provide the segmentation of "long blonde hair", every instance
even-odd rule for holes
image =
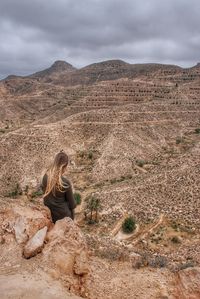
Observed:
[[[64,188],[69,187],[62,179],[63,170],[68,164],[68,158],[67,154],[63,151],[58,152],[55,157],[53,162],[47,170],[47,184],[45,192],[44,197],[48,195],[51,191],[55,196],[55,191],[57,190],[61,192],[64,192]]]

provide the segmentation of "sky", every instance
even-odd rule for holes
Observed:
[[[185,67],[190,67],[200,61],[200,0],[0,0],[0,79],[10,74],[25,75],[47,68],[56,60],[64,60],[78,68],[85,66],[92,63],[112,59],[120,59],[130,63],[146,63],[150,62],[176,64]]]

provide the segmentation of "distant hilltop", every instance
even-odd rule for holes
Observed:
[[[122,72],[130,71],[135,74],[139,72],[140,73],[146,72],[166,69],[183,70],[188,70],[193,69],[200,68],[200,61],[194,66],[188,68],[184,68],[177,65],[166,64],[156,63],[145,63],[131,64],[119,59],[112,59],[114,60],[109,60],[93,63],[78,69],[71,64],[63,60],[58,60],[53,63],[49,68],[39,71],[30,75],[26,76],[9,75],[4,79],[12,79],[18,77],[23,77],[42,78],[60,73],[64,73],[81,72],[100,71],[100,72],[104,71],[109,72],[107,71],[116,69]]]

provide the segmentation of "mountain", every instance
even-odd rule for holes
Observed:
[[[154,72],[157,72],[163,70],[177,72],[181,70],[181,68],[177,66],[173,65],[168,65],[149,63],[151,64],[133,64],[127,63],[121,60],[109,60],[91,64],[80,69],[78,69],[70,73],[60,73],[57,77],[54,82],[57,84],[62,84],[71,86],[74,85],[88,85],[107,80],[114,80],[122,78],[134,78],[144,75],[144,76],[149,75]]]
[[[59,61],[55,61],[50,67],[46,69],[35,73],[29,76],[29,77],[36,78],[43,78],[47,76],[50,76],[57,73],[66,73],[71,72],[77,69],[70,64],[64,61],[58,60]]]

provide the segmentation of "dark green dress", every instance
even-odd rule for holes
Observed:
[[[55,224],[56,221],[61,219],[65,217],[69,217],[73,219],[74,219],[74,212],[73,210],[75,209],[76,205],[74,198],[70,181],[66,178],[62,176],[63,183],[67,185],[63,190],[64,192],[58,191],[60,190],[55,190],[55,197],[52,192],[51,192],[43,198],[44,205],[45,205],[49,208],[51,212],[52,220]],[[48,177],[46,173],[43,177],[41,186],[43,191],[44,192],[45,192],[47,184],[47,179]]]

